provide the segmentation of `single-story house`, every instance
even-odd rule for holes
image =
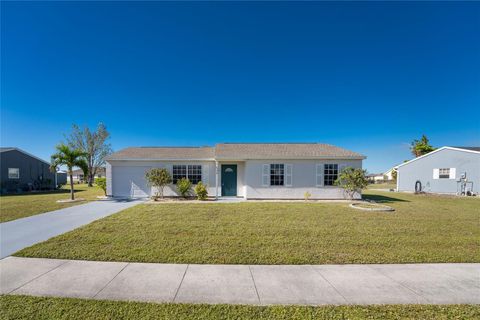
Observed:
[[[419,191],[435,193],[456,194],[472,193],[479,194],[480,190],[480,147],[451,147],[445,146],[429,153],[399,165],[398,167],[397,186],[397,191],[405,191],[412,192]]]
[[[83,170],[79,169],[76,169],[72,171],[73,175],[72,175],[74,184],[75,183],[81,183],[86,182],[86,178],[84,175],[84,174]],[[105,167],[98,167],[96,171],[96,173],[94,177],[95,178],[105,177],[106,175],[106,171]],[[69,183],[70,179],[70,178],[67,173],[67,180]]]
[[[221,143],[211,147],[130,147],[112,154],[106,158],[107,195],[115,197],[148,197],[152,195],[152,189],[145,179],[145,173],[152,168],[166,168],[173,179],[173,183],[164,190],[166,196],[178,196],[175,186],[176,181],[182,178],[188,178],[194,185],[200,181],[207,185],[209,196],[238,197],[246,199],[303,199],[306,192],[311,194],[311,199],[344,199],[344,190],[334,185],[340,171],[346,167],[362,168],[362,162],[366,157],[358,153],[327,144],[313,143]],[[362,197],[357,193],[356,198]]]
[[[384,173],[383,172],[384,180],[388,182],[391,181],[395,180],[393,176],[393,172],[397,170],[398,166],[396,166],[389,169],[389,170]]]
[[[35,156],[25,151],[15,147],[2,147],[0,150],[0,176],[1,192],[5,193],[20,192],[38,190],[45,190],[54,189],[56,186],[56,174],[50,171],[50,163]]]
[[[366,176],[370,183],[380,183],[384,181],[384,177],[385,178],[383,173],[371,173],[373,174],[369,174]]]

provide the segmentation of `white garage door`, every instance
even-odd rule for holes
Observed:
[[[144,167],[112,166],[112,192],[114,197],[148,197],[150,194],[150,188],[147,184],[145,177],[145,172],[151,168],[149,167]]]

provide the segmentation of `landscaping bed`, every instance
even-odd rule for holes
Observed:
[[[438,262],[480,262],[480,216],[477,199],[421,196],[407,194],[367,191],[365,198],[396,208],[394,214],[362,211],[350,208],[347,203],[275,203],[249,202],[205,205],[201,204],[189,204],[139,205],[20,251],[15,256],[108,261],[154,262],[163,263],[236,264],[334,264],[357,263],[415,263]]]

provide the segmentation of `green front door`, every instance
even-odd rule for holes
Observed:
[[[237,194],[237,165],[221,165],[221,187],[222,193],[221,191],[222,196],[236,196]]]

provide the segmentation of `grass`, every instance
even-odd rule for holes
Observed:
[[[378,184],[369,184],[367,187],[367,189],[396,189],[396,184],[394,183],[380,183]]]
[[[148,303],[92,300],[65,298],[57,298],[18,296],[1,296],[0,301],[1,306],[0,313],[0,319],[141,319],[472,319],[480,317],[480,306],[472,305],[445,305],[441,306],[429,305],[394,305],[372,306],[323,306],[319,307],[297,306],[265,306],[213,305],[177,304],[160,304]]]
[[[94,222],[88,225],[17,252],[15,256],[111,261],[217,264],[322,264],[377,263],[468,262],[480,262],[480,222],[479,199],[445,197],[368,191],[365,197],[388,204],[396,209],[395,213],[361,211],[351,208],[344,203],[259,203],[205,204],[143,204]]]
[[[70,186],[63,186],[62,189],[54,191],[14,195],[6,195],[0,196],[0,223],[9,221],[34,215],[50,211],[64,208],[84,203],[85,201],[70,203],[57,203],[56,200],[69,199],[70,195]],[[97,187],[89,187],[85,184],[74,184],[75,193],[75,197],[84,198],[86,201],[95,200],[98,195],[103,195],[103,191]]]

